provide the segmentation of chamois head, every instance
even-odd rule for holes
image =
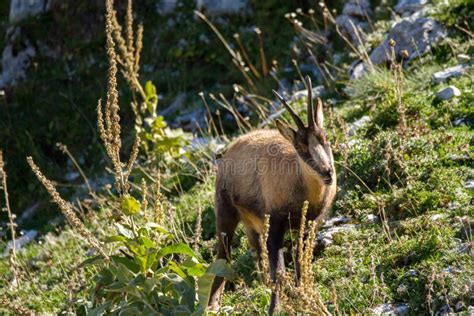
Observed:
[[[331,185],[334,179],[333,160],[332,151],[326,135],[323,129],[323,108],[322,101],[318,98],[316,109],[314,107],[312,97],[312,86],[309,76],[305,78],[308,91],[308,126],[306,127],[302,121],[294,111],[288,104],[284,98],[275,91],[272,91],[282,103],[290,114],[297,125],[297,130],[278,120],[275,122],[279,131],[286,139],[292,143],[300,157],[319,177],[326,185]]]

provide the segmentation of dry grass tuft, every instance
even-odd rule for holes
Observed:
[[[5,297],[0,297],[0,308],[5,309],[8,311],[12,312],[13,315],[35,315],[35,313],[27,308],[23,306],[19,305],[15,303],[10,299],[4,298]]]
[[[306,221],[305,217],[308,209],[308,202],[305,202],[302,211],[302,218],[299,232],[298,245],[298,257],[297,266],[299,266],[300,279],[295,282],[294,275],[284,270],[277,271],[277,278],[276,282],[272,282],[269,271],[269,264],[267,243],[269,226],[269,215],[266,216],[264,224],[264,232],[261,237],[260,241],[262,250],[261,259],[263,282],[277,294],[280,300],[280,309],[290,314],[304,313],[320,315],[330,315],[330,314],[323,301],[317,286],[312,268],[313,252],[313,241],[315,240],[318,222],[314,221]],[[303,238],[306,231],[306,227],[308,227],[307,237]]]

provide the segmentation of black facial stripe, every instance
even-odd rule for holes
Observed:
[[[321,166],[314,161],[314,160],[308,151],[297,150],[298,152],[298,153],[305,163],[309,166],[320,175],[324,175],[325,173],[321,168]]]

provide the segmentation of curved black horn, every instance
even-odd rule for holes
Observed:
[[[307,112],[308,116],[308,126],[311,128],[315,126],[314,108],[312,96],[312,85],[311,80],[309,76],[306,76],[306,83],[308,91],[308,108]]]
[[[272,90],[275,95],[285,107],[292,117],[296,124],[298,128],[299,129],[304,130],[305,128],[305,127],[303,123],[296,113],[294,111],[288,104],[286,100],[274,90]]]

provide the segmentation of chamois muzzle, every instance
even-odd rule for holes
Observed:
[[[333,171],[330,169],[322,173],[321,172],[321,176],[323,181],[326,185],[331,185],[333,181]]]

